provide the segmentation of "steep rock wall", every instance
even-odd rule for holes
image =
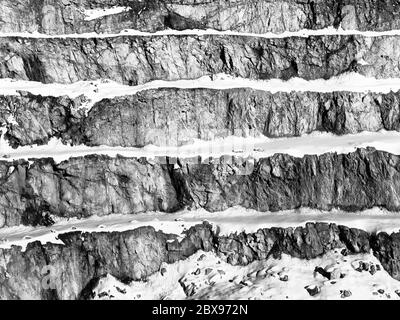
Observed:
[[[283,154],[279,154],[256,161],[234,157],[215,159],[204,159],[200,164],[198,158],[186,159],[178,159],[176,164],[162,164],[166,159],[159,158],[151,160],[93,155],[82,158],[72,158],[57,165],[52,159],[34,160],[30,163],[24,161],[0,162],[0,208],[1,226],[11,226],[21,224],[51,224],[51,215],[66,217],[85,217],[93,215],[106,215],[114,213],[131,214],[149,211],[157,211],[173,212],[186,206],[190,208],[203,208],[209,211],[220,211],[237,205],[262,211],[274,211],[306,207],[328,210],[339,208],[350,211],[361,210],[377,206],[396,211],[400,210],[400,160],[399,156],[371,149],[360,149],[355,152],[347,154],[326,153],[320,156],[310,155],[298,158]],[[170,163],[175,159],[167,159]]]
[[[389,235],[385,233],[373,234],[358,229],[324,223],[307,223],[305,227],[261,229],[254,233],[241,233],[222,236],[207,223],[190,228],[181,242],[176,235],[165,234],[160,231],[156,232],[153,227],[143,227],[130,231],[105,233],[88,233],[74,232],[58,236],[64,244],[32,242],[24,251],[15,246],[10,249],[0,249],[0,299],[67,299],[90,298],[91,289],[100,277],[110,274],[122,281],[143,280],[160,269],[164,262],[170,263],[187,258],[199,250],[213,251],[227,262],[236,265],[245,265],[253,261],[267,259],[271,257],[279,258],[282,253],[303,259],[310,259],[318,257],[336,248],[346,248],[351,253],[368,253],[371,249],[381,262],[387,272],[396,279],[400,279],[400,255],[399,248],[400,233]],[[54,286],[49,288],[44,280],[50,280]]]
[[[93,146],[101,145],[131,147],[140,147],[150,144],[162,146],[188,144],[195,139],[210,140],[231,135],[244,136],[290,137],[310,133],[314,131],[331,132],[339,135],[364,131],[400,130],[400,92],[391,92],[386,94],[374,93],[334,92],[330,93],[312,92],[283,92],[273,93],[243,88],[222,90],[202,89],[171,89],[146,90],[133,95],[101,100],[93,105],[87,115],[82,107],[85,102],[82,98],[70,99],[66,97],[45,97],[26,94],[19,96],[0,96],[0,127],[5,126],[7,130],[6,138],[13,147],[37,144],[46,144],[53,136],[75,145],[82,144]]]
[[[352,30],[386,30],[399,29],[399,20],[400,6],[398,2],[393,0],[388,1],[374,0],[363,1],[359,0],[347,0],[343,1],[325,0],[303,1],[285,0],[273,1],[269,0],[231,1],[215,0],[211,1],[175,0],[149,0],[145,1],[133,0],[108,0],[104,1],[88,0],[4,0],[0,5],[0,32],[38,32],[48,34],[65,34],[91,32],[108,32],[117,33],[124,29],[134,29],[150,32],[168,29],[180,30],[185,29],[203,29],[232,30],[244,32],[263,33],[269,32],[280,33],[286,31],[296,31],[304,29],[320,29],[328,27],[339,27]],[[90,21],[85,20],[84,9],[107,9],[116,6],[130,7],[129,11],[103,17]]]
[[[314,36],[309,37],[267,38],[236,36],[218,36],[214,35],[194,36],[125,36],[106,38],[27,38],[9,37],[0,39],[0,77],[45,82],[71,83],[82,80],[110,79],[124,84],[135,85],[154,80],[196,79],[202,76],[223,73],[245,78],[258,79],[278,78],[286,80],[296,76],[309,80],[322,78],[326,79],[352,70],[363,75],[379,78],[400,77],[400,71],[398,63],[400,56],[400,36],[367,37],[350,35]]]

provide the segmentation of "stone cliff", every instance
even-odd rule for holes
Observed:
[[[88,299],[91,295],[91,289],[100,277],[110,274],[124,282],[144,280],[152,274],[159,271],[163,263],[172,263],[190,256],[199,250],[213,251],[224,260],[233,265],[245,265],[251,262],[272,257],[279,258],[282,253],[303,259],[310,259],[318,257],[336,248],[346,248],[350,254],[373,252],[381,262],[386,271],[393,277],[400,280],[400,233],[386,234],[388,233],[371,234],[362,230],[324,223],[307,223],[305,227],[260,229],[254,233],[242,233],[226,236],[220,235],[207,222],[189,229],[182,240],[178,240],[176,235],[166,234],[151,227],[144,227],[120,233],[116,232],[106,233],[88,233],[76,232],[59,235],[60,240],[65,244],[32,242],[24,251],[15,246],[10,249],[0,249],[0,296],[4,299]],[[55,287],[47,289],[43,284],[47,273]]]
[[[391,92],[386,94],[376,93],[334,92],[330,93],[312,92],[283,92],[273,93],[243,88],[222,90],[202,89],[173,89],[144,90],[133,95],[101,100],[93,105],[87,115],[82,107],[85,102],[82,98],[71,99],[67,97],[45,97],[24,93],[20,96],[0,96],[0,125],[7,128],[6,138],[13,147],[37,144],[45,144],[54,136],[74,145],[84,144],[90,146],[106,145],[110,146],[141,147],[150,144],[162,146],[169,145],[181,145],[193,142],[193,139],[210,140],[231,135],[242,136],[292,137],[317,131],[330,132],[340,135],[365,131],[400,130],[400,92]]]
[[[0,77],[45,82],[71,83],[82,80],[110,79],[124,84],[133,85],[141,84],[153,80],[165,80],[196,79],[202,76],[223,73],[250,79],[266,79],[277,78],[285,80],[295,77],[299,77],[308,80],[321,78],[326,79],[351,71],[357,72],[362,75],[379,78],[400,77],[400,69],[398,63],[400,55],[400,36],[365,37],[358,35],[336,35],[278,38],[264,38],[248,36],[190,35],[181,36],[171,35],[169,36],[124,36],[104,38],[30,38],[8,37],[0,39]]]
[[[257,33],[295,31],[306,29],[321,29],[329,27],[357,30],[386,30],[399,29],[400,4],[394,0],[387,1],[379,0],[316,0],[312,1],[306,0],[297,1],[293,0],[250,0],[246,1],[240,0],[231,1],[215,0],[210,1],[176,0],[101,0],[4,0],[0,5],[0,32],[38,32],[46,34],[69,34],[90,32],[107,33],[117,33],[125,29],[134,29],[142,31],[152,32],[169,29],[181,30],[186,29],[205,29],[228,30]],[[129,11],[101,17],[88,21],[85,14],[85,9],[97,9],[104,10],[116,6],[129,8]]]
[[[399,156],[367,148],[347,154],[326,153],[320,156],[310,155],[298,158],[283,154],[279,154],[253,162],[247,159],[232,157],[217,159],[204,159],[200,164],[198,158],[186,159],[177,159],[177,164],[161,164],[166,158],[146,159],[99,156],[94,155],[81,158],[74,158],[57,164],[51,159],[34,160],[30,163],[25,161],[0,162],[0,226],[51,224],[51,216],[72,217],[87,217],[92,215],[131,214],[149,211],[174,212],[186,206],[190,208],[203,208],[209,211],[220,211],[237,205],[262,211],[274,211],[306,207],[328,210],[338,208],[349,211],[361,210],[378,206],[394,211],[400,210],[400,160]],[[166,159],[171,163],[175,159]]]

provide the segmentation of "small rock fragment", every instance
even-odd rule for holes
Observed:
[[[204,258],[207,256],[205,254],[201,254],[199,258],[198,257],[197,261],[201,261],[205,259]]]
[[[314,285],[309,285],[311,286],[306,286],[305,288],[308,292],[311,295],[309,296],[314,296],[318,294],[320,292],[320,288],[318,286]]]
[[[213,270],[212,268],[206,268],[205,271],[205,275],[209,275]]]
[[[342,290],[340,291],[341,295],[341,298],[346,298],[351,296],[352,294],[350,290]]]
[[[289,279],[288,275],[282,275],[280,278],[281,281],[287,282]]]

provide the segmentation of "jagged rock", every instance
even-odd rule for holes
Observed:
[[[66,97],[45,97],[26,94],[19,96],[0,96],[0,125],[7,128],[6,138],[13,147],[35,144],[44,144],[54,137],[59,138],[66,143],[83,144],[90,146],[102,145],[132,147],[141,147],[148,144],[164,146],[169,145],[183,145],[197,139],[209,140],[230,135],[243,136],[257,136],[261,134],[270,137],[297,136],[315,131],[331,132],[337,134],[357,133],[361,131],[400,130],[400,92],[383,94],[377,93],[334,92],[330,93],[308,92],[273,93],[245,88],[221,90],[205,89],[184,89],[167,88],[155,90],[145,90],[134,95],[101,100],[93,105],[87,115],[81,107],[84,102],[82,98],[70,99]]]
[[[279,280],[285,282],[287,282],[289,279],[288,275],[283,275],[281,276],[280,276]]]
[[[205,254],[201,254],[197,261],[203,261],[204,259],[205,257],[206,259],[206,255]]]
[[[10,249],[0,249],[0,279],[2,283],[0,290],[0,296],[4,299],[23,299],[27,298],[42,299],[60,299],[91,298],[91,289],[95,287],[99,278],[109,274],[126,283],[132,280],[144,280],[153,273],[157,272],[164,263],[171,263],[187,257],[175,255],[179,243],[175,245],[173,251],[169,251],[168,244],[171,236],[161,232],[157,232],[151,227],[142,227],[131,231],[91,233],[74,232],[58,235],[63,244],[33,242],[28,245],[25,251],[18,247],[14,246]],[[210,224],[204,223],[190,228],[185,236],[186,242],[180,241],[181,246],[187,247],[187,243],[193,241],[194,250],[214,251],[218,255],[228,255],[232,253],[226,251],[222,252],[217,245],[223,237],[215,235]],[[287,243],[293,241],[291,228],[286,229],[272,228],[263,230],[264,233],[273,232],[284,238],[275,238],[270,250],[278,254],[284,253],[293,256],[307,258],[308,247],[301,246],[297,249],[287,250],[291,247],[281,247],[282,242]],[[400,279],[393,266],[400,260],[392,260],[390,265],[384,262],[388,259],[372,249],[390,275],[397,279]],[[43,290],[42,283],[46,274],[43,270],[49,270],[50,282],[54,284],[55,289]],[[386,241],[376,248],[382,251],[384,245],[390,250],[393,244],[390,242],[400,234],[393,234]],[[185,292],[190,296],[196,292],[196,287],[188,285],[187,280],[181,279],[180,283],[186,286]],[[202,246],[198,239],[205,243],[209,242],[209,236],[206,230],[213,234],[212,241],[213,246]],[[229,237],[239,243],[245,241],[242,235],[233,234]],[[316,224],[306,224],[303,233],[316,228]],[[253,256],[248,258],[253,261],[265,259],[255,252]],[[384,233],[380,233],[369,237],[372,243]],[[258,238],[259,245],[272,240],[272,238],[266,239]],[[338,232],[341,228],[331,224],[329,229]],[[317,233],[315,238],[324,238],[324,233]],[[254,238],[257,233],[250,233],[247,238]],[[318,289],[310,287],[312,293],[318,293]],[[245,242],[240,245],[244,248],[250,244]],[[325,243],[325,248],[337,246],[335,244],[329,246]],[[314,241],[311,246],[318,245]],[[318,256],[324,255],[321,251]],[[296,250],[304,251],[302,254]],[[272,256],[271,252],[266,256]]]
[[[347,298],[351,296],[352,294],[350,290],[341,290],[341,298]]]
[[[209,275],[213,270],[212,268],[206,268],[205,271],[205,275]]]
[[[318,294],[319,292],[320,294],[320,287],[316,285],[312,285],[305,287],[305,288],[310,295],[310,296],[314,296]]]
[[[374,275],[377,271],[375,265],[371,265],[369,271],[371,275]]]
[[[331,273],[325,270],[324,268],[320,267],[316,267],[314,271],[315,272],[321,274],[321,275],[329,280],[331,279]]]
[[[349,211],[360,210],[378,206],[394,211],[400,210],[400,189],[399,156],[371,149],[361,149],[349,154],[326,153],[320,156],[313,155],[297,158],[282,154],[259,160],[253,164],[238,157],[205,160],[201,164],[195,159],[179,159],[176,170],[174,164],[163,164],[156,160],[117,157],[113,158],[97,155],[75,158],[57,164],[51,159],[12,162],[0,161],[0,227],[22,224],[46,224],[48,219],[42,220],[44,211],[46,216],[79,217],[117,213],[129,214],[150,211],[173,212],[187,206],[191,208],[203,208],[209,211],[221,211],[234,206],[241,206],[262,211],[274,211],[306,207],[328,210],[338,208]],[[352,252],[361,252],[369,249],[368,235],[363,231],[344,227],[338,232],[323,224],[318,224],[303,234],[301,229],[295,229],[291,235],[297,241],[280,243],[280,246],[299,251],[299,256],[304,255],[312,257],[324,251],[325,244],[329,247],[334,243],[346,243]],[[259,232],[254,237],[275,239],[285,235]],[[262,258],[271,248],[267,242],[262,248],[254,248]],[[219,245],[231,248],[238,245],[227,238]],[[175,254],[190,256],[194,250],[190,246]],[[242,263],[239,259],[248,260],[246,253],[243,257],[229,256],[233,263]],[[210,247],[211,239],[198,245]],[[231,171],[236,167],[242,167],[241,171]],[[245,239],[251,244],[255,239]],[[318,233],[324,236],[316,239]],[[168,243],[171,248],[176,244]],[[306,248],[300,251],[299,246]]]
[[[281,0],[277,1],[265,0],[260,1],[252,0],[247,1],[237,0],[228,2],[219,0],[203,1],[183,0],[185,1],[163,0],[142,1],[138,0],[66,0],[62,1],[50,0],[12,0],[5,0],[0,3],[0,32],[39,32],[49,34],[62,34],[90,32],[104,32],[117,33],[126,28],[150,32],[167,29],[205,29],[230,30],[259,33],[293,31],[304,29],[320,29],[328,27],[339,27],[352,30],[388,30],[400,28],[399,20],[400,4],[393,0],[383,2],[350,0],[342,1],[327,0],[323,1],[303,1]],[[86,21],[83,9],[106,9],[115,6],[128,6],[130,10],[122,13],[101,17],[97,19]]]
[[[265,38],[224,35],[182,36],[170,35],[168,36],[127,36],[104,38],[25,38],[9,37],[0,39],[0,77],[31,81],[69,83],[81,80],[94,80],[105,78],[129,85],[142,84],[152,80],[167,80],[192,79],[219,73],[224,73],[240,77],[255,79],[266,79],[277,78],[285,80],[295,77],[303,78],[307,80],[333,77],[351,71],[370,77],[383,78],[395,78],[400,76],[400,70],[397,57],[400,53],[400,36],[386,36],[369,38],[358,35],[335,35],[303,37]]]
[[[390,235],[384,232],[382,232],[372,237],[371,243],[371,247],[374,252],[375,256],[379,259],[384,269],[390,273],[395,279],[400,279],[400,264],[398,263],[400,260],[400,233],[393,233]],[[380,271],[380,267],[376,269]]]

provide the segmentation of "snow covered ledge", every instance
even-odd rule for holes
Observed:
[[[89,21],[98,19],[103,17],[117,14],[130,11],[132,9],[129,7],[122,7],[114,6],[116,7],[109,8],[105,8],[87,9],[83,10],[83,14],[85,15],[85,21]]]
[[[400,79],[396,78],[378,79],[372,77],[368,77],[355,73],[348,73],[325,80],[326,79],[310,80],[308,81],[301,78],[292,78],[288,81],[284,81],[279,79],[261,80],[254,80],[232,76],[221,73],[210,76],[204,76],[196,79],[188,80],[165,81],[161,80],[151,81],[142,85],[132,86],[125,85],[106,79],[101,79],[94,81],[81,81],[70,84],[61,84],[57,83],[45,84],[39,82],[9,79],[0,79],[0,95],[20,95],[20,91],[25,91],[36,95],[49,96],[67,96],[71,98],[76,98],[82,95],[86,97],[88,101],[85,106],[89,109],[94,103],[103,99],[129,95],[146,90],[165,88],[177,88],[184,89],[205,88],[218,90],[240,88],[249,88],[257,90],[267,91],[272,93],[281,92],[336,92],[340,91],[353,92],[364,92],[387,93],[400,90]]]
[[[271,39],[295,37],[307,38],[317,36],[342,36],[355,35],[373,38],[387,36],[395,36],[400,35],[400,30],[378,31],[371,31],[345,30],[341,28],[328,27],[326,28],[317,30],[305,29],[297,31],[287,31],[280,33],[253,33],[233,31],[221,31],[213,29],[194,29],[178,30],[170,29],[154,32],[145,32],[132,29],[125,29],[118,33],[95,33],[97,32],[66,34],[52,35],[36,32],[31,33],[27,32],[0,33],[0,38],[12,37],[29,38],[111,38],[123,36],[142,36],[146,37],[151,36],[185,36],[189,35],[198,36],[206,36],[210,35],[221,36],[232,36],[251,37]],[[84,10],[86,16],[85,21],[91,21],[104,17],[124,12],[128,12],[131,8],[123,7],[117,7],[110,9],[102,9]]]
[[[394,131],[364,132],[356,134],[350,134],[339,136],[329,133],[323,133],[317,132],[299,137],[284,138],[250,137],[246,138],[233,136],[209,141],[197,140],[193,143],[177,147],[163,147],[148,145],[142,148],[100,146],[96,147],[91,147],[83,145],[73,146],[66,145],[56,138],[52,138],[48,144],[39,146],[26,146],[13,149],[4,138],[5,128],[0,129],[3,133],[0,138],[0,160],[12,161],[20,159],[53,158],[57,164],[72,157],[79,157],[94,154],[100,154],[115,157],[119,155],[126,157],[143,157],[153,161],[158,157],[187,158],[199,156],[203,159],[211,157],[216,158],[224,156],[232,156],[255,159],[268,157],[279,153],[299,157],[306,155],[320,155],[328,152],[345,153],[353,152],[358,148],[374,147],[378,150],[400,155],[400,132]]]

